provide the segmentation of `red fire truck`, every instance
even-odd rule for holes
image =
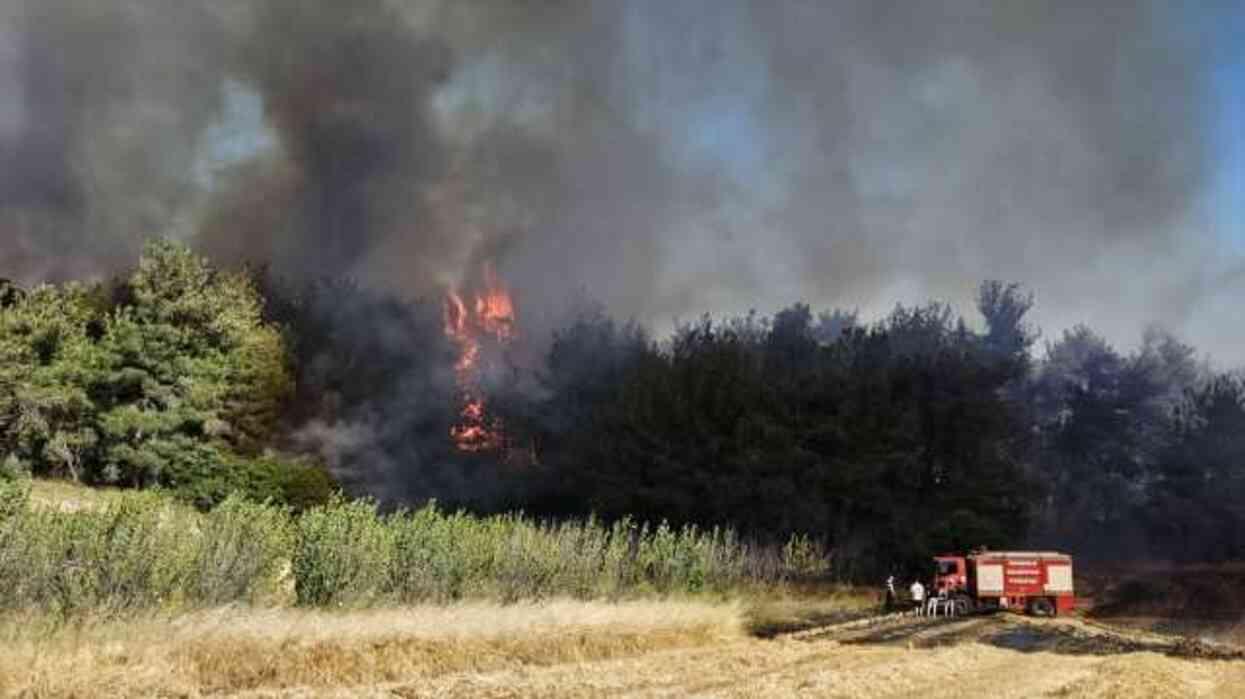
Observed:
[[[976,551],[967,555],[936,555],[935,592],[955,600],[958,613],[967,613],[977,610],[1004,608],[1022,610],[1030,614],[1052,616],[1073,610],[1075,606],[1071,556],[1054,552]]]

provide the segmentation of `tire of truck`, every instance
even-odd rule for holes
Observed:
[[[975,605],[974,601],[969,595],[961,593],[954,596],[954,601],[955,611],[956,615],[962,616],[970,614],[975,611]]]
[[[1029,613],[1036,616],[1053,617],[1055,614],[1055,606],[1049,598],[1040,597],[1032,600],[1029,604]]]

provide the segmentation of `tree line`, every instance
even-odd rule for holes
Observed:
[[[1018,285],[987,281],[978,290],[975,321],[943,303],[901,306],[872,324],[842,310],[818,313],[799,303],[768,317],[700,318],[658,342],[641,328],[591,310],[558,330],[541,365],[498,377],[489,404],[514,442],[529,446],[533,458],[517,462],[500,454],[463,454],[446,438],[456,416],[453,346],[443,334],[439,301],[398,299],[338,280],[291,286],[259,270],[220,271],[182,246],[162,241],[148,246],[132,274],[107,283],[47,285],[26,291],[0,283],[0,456],[7,469],[101,484],[166,487],[207,509],[235,492],[301,507],[324,500],[336,485],[400,505],[435,500],[483,511],[518,509],[545,516],[598,516],[735,528],[752,538],[781,540],[796,532],[815,536],[834,552],[840,576],[862,578],[919,565],[932,552],[973,547],[1048,546],[1097,557],[1217,560],[1245,557],[1245,386],[1238,374],[1211,370],[1190,347],[1162,331],[1148,331],[1137,348],[1123,353],[1083,325],[1042,344],[1027,319],[1035,299]]]
[[[642,330],[599,315],[583,317],[557,335],[545,369],[548,396],[515,416],[529,416],[551,475],[544,505],[550,512],[594,512],[710,523],[731,522],[750,532],[815,532],[836,552],[842,574],[859,578],[922,565],[931,552],[1026,546],[1052,547],[1103,559],[1225,560],[1245,558],[1245,384],[1238,373],[1214,371],[1187,345],[1159,330],[1148,330],[1135,350],[1121,353],[1087,326],[1077,326],[1044,345],[1026,319],[1034,301],[1019,285],[985,282],[976,297],[981,329],[974,330],[947,305],[898,306],[880,322],[863,325],[852,312],[815,313],[800,303],[767,318],[703,319],[680,328],[668,342],[654,343]]]

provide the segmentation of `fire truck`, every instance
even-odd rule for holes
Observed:
[[[934,557],[936,568],[934,590],[941,596],[954,600],[957,612],[964,614],[979,610],[1010,609],[1043,616],[1052,616],[1072,611],[1075,606],[1071,555],[1053,552],[988,551],[982,550],[963,555],[948,554]]]

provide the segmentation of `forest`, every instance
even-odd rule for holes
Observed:
[[[984,281],[971,316],[938,301],[896,308],[880,320],[865,321],[856,312],[794,304],[770,316],[704,317],[660,338],[599,308],[580,312],[545,342],[534,366],[505,366],[487,377],[489,418],[506,436],[497,449],[464,451],[449,438],[460,413],[454,344],[445,332],[443,299],[400,299],[339,278],[295,285],[259,267],[222,270],[178,242],[151,242],[132,271],[109,281],[21,287],[0,281],[0,471],[105,486],[165,489],[206,511],[235,494],[300,510],[328,501],[337,487],[392,507],[418,507],[432,501],[485,514],[514,511],[555,519],[581,517],[730,527],[755,541],[780,541],[796,533],[811,536],[831,552],[835,576],[856,581],[913,568],[933,552],[977,547],[1048,546],[1099,559],[1214,561],[1245,558],[1245,382],[1162,329],[1148,330],[1133,349],[1120,351],[1086,325],[1042,338],[1027,317],[1036,299],[1018,284]]]

